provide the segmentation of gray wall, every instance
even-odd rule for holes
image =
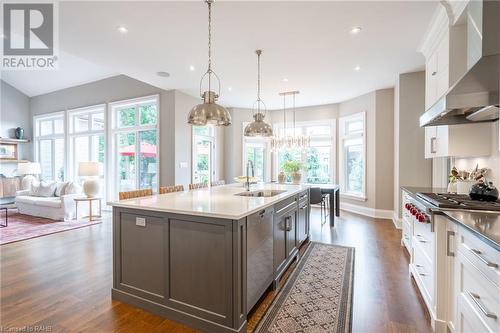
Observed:
[[[30,114],[29,103],[29,97],[10,85],[1,80],[0,95],[1,104],[0,111],[0,137],[7,138],[15,138],[14,129],[18,127],[25,128],[25,138],[32,139],[32,118]],[[18,155],[19,159],[31,160],[31,143],[27,144],[18,144]],[[0,172],[8,176],[13,175],[14,170],[17,169],[17,164],[4,163],[6,164],[0,164]]]
[[[394,134],[393,130],[394,122],[394,89],[376,90],[376,134],[375,132],[376,142],[375,162],[376,174],[375,184],[376,190],[376,199],[375,208],[385,210],[393,210],[393,203],[394,151]]]
[[[174,170],[173,166],[174,156],[174,124],[172,120],[174,117],[174,91],[167,91],[134,79],[124,75],[120,75],[90,83],[61,90],[46,94],[33,97],[30,100],[30,109],[33,116],[53,112],[105,103],[109,103],[122,100],[158,94],[160,99],[160,124],[161,128],[160,133],[160,162],[161,166],[160,175],[160,184],[174,184]]]
[[[431,186],[432,176],[432,163],[431,159],[425,159],[424,155],[425,141],[425,129],[419,127],[419,118],[425,109],[425,72],[421,71],[419,72],[400,74],[395,87],[394,128],[394,210],[401,218],[401,195],[400,186],[409,186],[426,187]]]

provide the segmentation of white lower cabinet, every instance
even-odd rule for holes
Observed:
[[[430,314],[432,327],[436,333],[480,333],[484,332],[495,333],[500,333],[500,252],[461,225],[457,224],[445,216],[438,214],[434,215],[434,224],[423,224],[406,215],[403,208],[403,221],[402,245],[410,248],[410,272],[414,279]],[[403,191],[403,206],[409,199]]]
[[[499,252],[482,241],[465,228],[460,227],[458,231],[456,243],[457,249],[454,262],[454,274],[451,278],[451,282],[456,286],[456,299],[457,308],[455,316],[456,319],[454,324],[455,332],[463,333],[500,332],[500,287],[497,282],[500,275],[498,267]]]

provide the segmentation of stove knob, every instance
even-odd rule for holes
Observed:
[[[417,221],[421,221],[420,220],[422,216],[422,213],[421,215],[418,211],[418,213],[416,213],[415,218]]]
[[[410,211],[413,216],[415,216],[417,214],[418,210],[416,208],[412,207]]]
[[[426,220],[426,216],[423,214],[419,214],[417,218],[420,223],[424,223]]]
[[[409,210],[410,206],[409,203],[406,203],[404,206],[406,210]]]

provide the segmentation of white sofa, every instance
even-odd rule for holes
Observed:
[[[16,194],[15,202],[18,209],[19,213],[34,216],[42,217],[57,220],[69,221],[75,218],[76,204],[74,200],[76,198],[86,196],[81,192],[81,188],[76,187],[75,193],[57,195],[56,191],[52,196],[36,196],[31,189],[29,190],[25,190],[17,191]],[[57,184],[61,187],[61,182]]]

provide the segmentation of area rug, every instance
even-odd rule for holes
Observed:
[[[0,245],[6,244],[51,234],[84,227],[101,223],[101,220],[97,220],[90,222],[87,220],[73,220],[68,222],[56,221],[49,219],[16,213],[14,214],[9,214],[8,221],[8,226],[0,229]],[[0,217],[2,223],[5,223],[3,213]]]
[[[352,303],[354,268],[354,248],[312,242],[285,284],[274,300],[254,331],[259,333],[270,332],[290,333],[297,332],[350,332],[352,319]]]

